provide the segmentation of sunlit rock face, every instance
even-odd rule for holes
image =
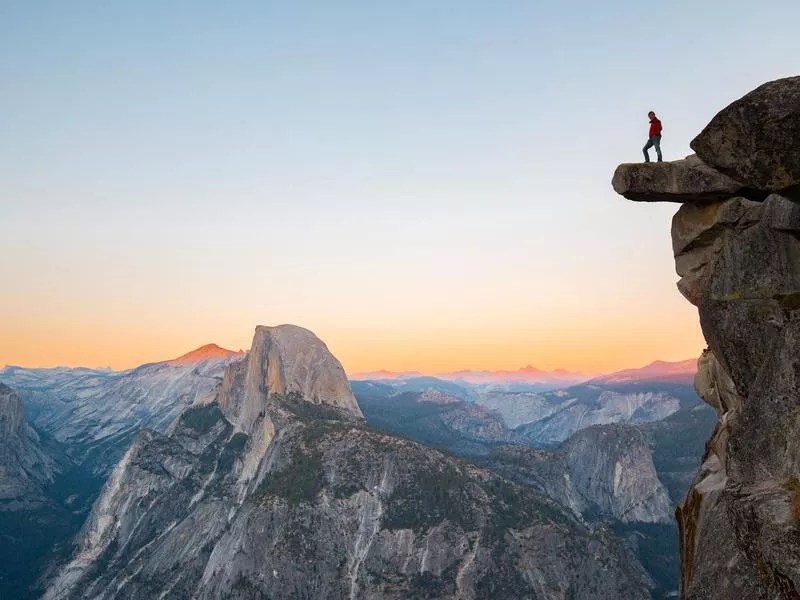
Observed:
[[[142,431],[113,471],[80,536],[77,552],[51,583],[45,599],[117,597],[329,599],[434,597],[438,598],[649,599],[649,578],[606,527],[589,528],[577,516],[543,495],[508,482],[483,469],[404,439],[367,428],[339,363],[313,334],[297,327],[257,328],[248,359],[230,364],[219,387],[202,401],[183,411],[164,433]]]
[[[688,202],[681,207],[673,220],[672,237],[681,292],[699,309],[700,322],[709,347],[699,361],[696,387],[699,395],[718,411],[718,420],[699,471],[677,513],[681,538],[681,592],[683,599],[721,599],[737,598],[783,600],[800,598],[800,352],[800,205],[794,201],[800,180],[800,76],[768,83],[722,110],[691,145],[706,164],[746,185],[745,195],[738,193],[714,202]]]
[[[791,194],[800,188],[800,95],[800,75],[766,83],[722,110],[691,143],[691,147],[705,163],[754,189]]]
[[[270,396],[284,396],[291,393],[301,395],[305,401],[337,407],[361,419],[361,412],[341,363],[332,355],[324,343],[310,331],[293,325],[283,325],[275,327],[257,326],[248,359],[227,372],[219,396],[219,403],[229,420],[247,432],[263,412]]]

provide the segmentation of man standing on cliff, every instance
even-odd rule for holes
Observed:
[[[643,149],[645,160],[648,164],[650,161],[649,148],[654,147],[656,151],[658,162],[662,162],[662,154],[660,148],[662,126],[661,122],[651,110],[648,114],[650,121],[649,138]]]

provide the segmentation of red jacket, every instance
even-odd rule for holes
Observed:
[[[653,117],[650,121],[649,137],[652,138],[661,135],[662,130],[662,126],[661,122],[657,117]]]

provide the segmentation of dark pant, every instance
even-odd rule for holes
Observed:
[[[655,148],[659,163],[662,161],[662,154],[660,148],[661,135],[657,135],[649,138],[646,144],[643,149],[644,156],[646,162],[650,162],[649,152],[648,151],[650,147],[655,147]]]

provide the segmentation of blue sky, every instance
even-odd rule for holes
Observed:
[[[702,344],[694,310],[677,294],[669,243],[669,220],[676,207],[635,205],[616,198],[608,185],[616,163],[639,160],[650,108],[664,120],[664,156],[677,159],[689,153],[688,142],[718,110],[762,82],[798,72],[800,2],[650,2],[501,2],[0,2],[0,277],[10,285],[0,302],[1,363],[129,365],[178,353],[207,341],[246,347],[254,325],[293,322],[310,327],[327,341],[349,369],[515,367],[526,363],[592,369],[694,355]]]

